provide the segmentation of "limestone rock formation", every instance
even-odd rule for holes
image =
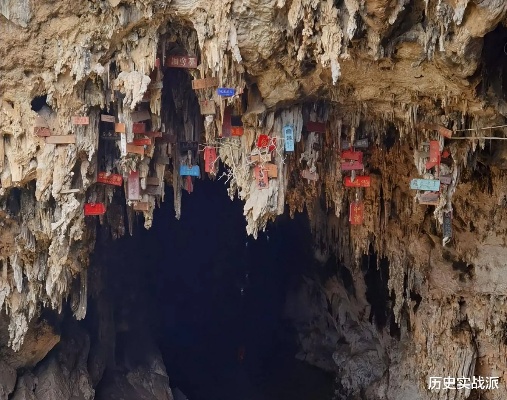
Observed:
[[[107,226],[112,237],[126,235],[136,213],[143,213],[146,229],[151,226],[154,208],[164,200],[164,184],[172,186],[177,218],[181,213],[181,192],[200,184],[189,167],[200,166],[199,177],[216,179],[218,158],[227,171],[216,184],[227,181],[229,194],[245,201],[246,231],[254,236],[288,206],[292,213],[306,209],[311,220],[320,257],[336,254],[348,269],[355,289],[348,292],[339,278],[322,290],[331,306],[332,338],[344,339],[331,358],[311,360],[324,368],[340,367],[344,392],[355,393],[361,387],[371,399],[465,399],[469,391],[427,391],[429,376],[498,376],[505,383],[506,376],[505,237],[506,176],[503,146],[484,137],[503,137],[506,108],[504,85],[507,3],[501,0],[344,0],[268,0],[257,2],[242,0],[93,0],[85,2],[1,1],[0,41],[0,308],[8,317],[8,345],[18,352],[42,306],[59,310],[69,296],[77,320],[86,316],[89,255],[94,246],[96,222]],[[370,306],[359,261],[372,248],[379,258],[388,259],[389,309],[400,336],[368,321]],[[366,138],[370,147],[364,150],[365,173],[371,178],[370,188],[347,189],[343,184],[344,178],[359,179],[341,165],[344,147]],[[437,179],[445,175],[449,180],[432,205],[419,204],[432,195],[410,189],[411,178]],[[64,391],[88,399],[93,395],[87,379],[76,378]],[[19,390],[13,398],[32,398],[36,378],[28,374],[18,381]],[[362,225],[349,225],[349,204],[365,207]],[[47,362],[48,380],[69,379],[68,373]],[[427,169],[429,145],[438,149],[438,170]],[[5,397],[12,389],[11,371],[5,368],[0,393]],[[293,129],[295,152],[286,152],[284,130],[288,125]],[[507,395],[504,383],[500,390],[481,391],[482,398],[499,399]],[[233,97],[219,96],[215,87],[234,89]],[[446,231],[452,211],[452,236]],[[88,212],[100,217],[84,216],[85,202]]]

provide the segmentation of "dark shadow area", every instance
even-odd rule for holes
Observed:
[[[160,347],[172,387],[179,387],[191,400],[238,400],[259,399],[326,400],[332,397],[333,377],[294,358],[297,351],[296,334],[283,316],[286,292],[300,281],[302,275],[314,268],[312,240],[306,215],[297,215],[294,221],[284,214],[255,240],[246,237],[243,202],[229,199],[223,183],[199,179],[192,194],[183,193],[182,216],[179,221],[174,218],[172,190],[166,189],[166,202],[156,211],[152,229],[147,231],[142,228],[142,217],[137,217],[134,236],[112,241],[98,237],[95,260],[105,270],[107,286],[114,297],[114,319],[117,326],[115,360],[107,369],[122,368],[125,349],[139,346],[139,363],[145,358],[143,343],[149,334]],[[93,320],[96,310],[90,306],[88,319]],[[136,364],[135,357],[130,350],[129,363]]]
[[[390,312],[388,283],[389,275],[389,261],[385,258],[379,258],[377,254],[373,250],[372,246],[370,246],[369,255],[364,255],[362,260],[363,266],[363,271],[365,271],[365,282],[367,286],[366,297],[368,301],[371,305],[370,322],[374,321],[378,328],[382,329],[386,326]]]

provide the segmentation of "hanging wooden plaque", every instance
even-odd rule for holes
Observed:
[[[76,135],[60,135],[56,136],[51,136],[45,137],[45,142],[48,144],[75,144],[76,142]]]
[[[39,137],[46,137],[51,136],[51,132],[49,128],[43,127],[34,127],[34,134]]]
[[[75,125],[88,125],[89,123],[89,117],[85,116],[73,116],[72,119],[72,124]]]
[[[149,131],[151,132],[146,132],[142,134],[151,138],[161,138],[162,136],[162,132],[155,132]]]
[[[105,172],[99,172],[97,176],[97,183],[107,184],[117,186],[122,186],[123,182],[123,178],[122,175],[116,174],[109,174],[109,175]]]
[[[115,123],[115,132],[118,133],[125,133],[126,131],[126,127],[124,123]]]
[[[426,193],[421,193],[419,196],[419,202],[420,204],[429,205],[437,205],[439,201],[439,193],[437,192],[430,192]]]
[[[200,79],[196,79],[192,80],[192,89],[196,90],[209,88],[218,86],[218,78],[209,77],[209,78]]]
[[[424,179],[412,179],[410,183],[410,188],[415,190],[434,191],[439,191],[440,187],[440,181],[435,179],[436,180]]]
[[[443,215],[443,237],[446,238],[451,238],[452,236],[452,213],[451,211],[449,212],[444,212]]]
[[[127,155],[127,147],[126,134],[124,133],[120,133],[120,149],[121,155],[122,157]]]
[[[141,199],[140,188],[140,184],[139,171],[131,171],[129,174],[127,184],[127,192],[128,200],[139,200]]]
[[[248,156],[248,158],[249,162],[253,163],[260,162],[270,162],[272,161],[272,157],[271,153],[262,153],[260,154],[252,154]]]
[[[144,191],[143,189],[143,194],[146,194],[154,196],[158,196],[162,195],[162,187],[160,186],[148,185]]]
[[[205,168],[205,172],[215,174],[216,172],[215,164],[217,160],[216,148],[212,147],[209,146],[205,148],[204,152]]]
[[[167,57],[166,62],[166,66],[170,68],[183,68],[192,69],[197,68],[197,59],[196,57],[186,56],[176,56],[172,55]]]
[[[294,131],[292,126],[288,125],[283,128],[283,132],[285,144],[285,151],[288,152],[294,152]]]
[[[145,123],[144,123],[138,122],[140,123],[133,123],[132,126],[132,132],[135,134],[144,134],[146,131],[146,127]]]
[[[214,115],[216,114],[216,110],[215,103],[213,100],[203,100],[205,101],[200,101],[200,110],[202,115]]]
[[[232,107],[227,106],[224,110],[224,114],[222,124],[222,129],[221,136],[225,138],[231,136],[231,123]]]
[[[195,165],[190,167],[186,165],[180,165],[180,175],[183,176],[189,176],[200,177],[200,171],[199,166]]]
[[[151,118],[150,112],[146,110],[142,110],[144,111],[136,111],[131,113],[131,119],[133,123],[136,123],[141,121],[150,120]]]
[[[264,163],[264,168],[267,170],[268,178],[277,178],[277,166],[274,164],[270,163],[266,163],[265,165]]]
[[[344,181],[345,187],[370,187],[371,183],[371,179],[370,176],[356,176],[353,182],[350,178],[352,177],[346,176]]]
[[[363,157],[363,153],[360,151],[352,151],[348,150],[346,151],[342,151],[341,155],[341,159],[344,160],[357,161],[360,163],[362,163]]]
[[[341,164],[341,170],[344,171],[358,170],[362,170],[364,169],[364,165],[360,162],[356,161],[342,161]]]
[[[231,128],[231,132],[232,136],[239,137],[243,135],[244,131],[243,132],[243,127],[237,126],[232,126]]]
[[[306,125],[307,130],[310,132],[325,133],[326,131],[326,123],[324,123],[309,121]]]
[[[150,186],[159,186],[160,184],[160,179],[157,177],[146,177],[146,184]]]
[[[108,115],[102,114],[101,116],[101,120],[102,122],[111,123],[115,123],[116,119],[115,120],[115,116]]]
[[[186,176],[185,183],[185,189],[190,195],[193,191],[193,186],[192,177],[190,176]]]
[[[360,225],[363,223],[364,217],[364,205],[362,201],[355,201],[350,204],[349,221],[352,225]]]
[[[264,189],[268,189],[269,185],[268,177],[268,173],[267,169],[264,169],[259,166],[255,166],[257,167],[254,167],[254,176],[257,183],[257,185],[258,189],[262,190]]]
[[[452,180],[452,175],[441,175],[439,178],[439,179],[442,185],[443,184],[447,185],[451,184]]]
[[[87,216],[92,216],[101,215],[105,214],[106,210],[105,205],[102,203],[85,203],[84,206],[84,215]]]
[[[429,161],[426,164],[426,169],[430,169],[434,167],[440,163],[440,155],[439,142],[437,141],[430,141]]]
[[[135,202],[134,204],[133,202],[133,207],[134,211],[141,211],[141,212],[145,211],[149,211],[149,202]]]
[[[152,142],[150,138],[134,138],[132,144],[136,146],[141,146],[148,145],[148,146],[152,144]]]

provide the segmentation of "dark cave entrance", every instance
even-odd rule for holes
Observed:
[[[297,284],[303,273],[314,268],[312,240],[306,215],[299,215],[293,220],[283,215],[255,240],[246,236],[241,200],[229,201],[223,182],[199,181],[192,194],[183,193],[181,220],[175,220],[170,187],[166,189],[166,202],[156,211],[152,230],[146,231],[142,226],[142,217],[138,217],[134,229],[134,236],[111,241],[99,230],[94,263],[104,276],[112,305],[116,333],[114,354],[97,389],[97,399],[108,398],[106,387],[116,374],[126,374],[126,368],[146,361],[146,355],[153,351],[152,344],[160,348],[172,387],[179,387],[191,400],[284,399],[332,399],[333,377],[294,358],[297,348],[296,334],[284,317],[285,296],[289,287]],[[101,319],[100,303],[91,300],[87,319],[94,331],[101,331],[93,322]]]

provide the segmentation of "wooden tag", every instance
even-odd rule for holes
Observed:
[[[148,146],[152,144],[152,142],[150,138],[134,138],[132,144],[136,146],[141,146],[148,145]]]
[[[412,179],[410,183],[410,188],[415,190],[434,191],[439,191],[440,187],[440,180],[420,179]]]
[[[358,170],[362,170],[364,169],[364,165],[360,162],[356,161],[342,161],[341,164],[341,170],[344,171]]]
[[[259,190],[267,189],[269,186],[268,177],[268,173],[267,169],[261,169],[261,167],[260,166],[256,166],[255,168],[254,166],[254,176],[257,182],[257,186]]]
[[[249,156],[249,162],[254,162],[252,163],[259,162],[270,162],[272,161],[272,157],[271,153],[262,153],[260,154],[254,154]]]
[[[225,138],[231,136],[231,123],[232,107],[229,106],[225,108],[224,113],[222,124],[221,136]]]
[[[147,177],[146,180],[146,184],[150,186],[159,186],[160,184],[160,179],[157,177]]]
[[[76,142],[76,135],[61,135],[57,136],[51,136],[45,137],[45,142],[48,144],[75,144]]]
[[[180,165],[180,175],[183,176],[189,176],[200,177],[200,173],[199,166],[195,165],[191,167],[189,167],[186,165]]]
[[[452,180],[452,175],[441,175],[439,178],[441,184],[445,184],[447,185],[451,184]]]
[[[277,167],[275,164],[269,163],[264,164],[264,166],[267,171],[268,175],[268,178],[277,178]]]
[[[205,148],[204,152],[205,168],[205,172],[208,173],[212,173],[212,174],[216,173],[215,162],[217,159],[216,149],[213,147],[209,147],[209,146]]]
[[[149,211],[149,203],[147,202],[135,202],[134,204],[133,202],[133,207],[134,211]]]
[[[419,196],[419,202],[420,204],[431,205],[437,205],[439,201],[439,193],[437,192],[431,192],[427,193],[421,193]]]
[[[124,133],[126,132],[126,128],[124,123],[116,123],[115,126],[115,132],[118,133]]]
[[[111,123],[115,123],[116,119],[115,120],[115,116],[106,115],[102,114],[101,117],[101,121],[104,122]]]
[[[140,186],[139,171],[131,171],[129,174],[127,184],[127,189],[128,200],[140,200],[141,196],[140,193]]]
[[[127,147],[126,134],[124,133],[120,133],[120,146],[121,156],[126,156],[127,154]]]
[[[87,216],[92,216],[101,215],[105,214],[106,210],[105,205],[102,203],[86,203],[84,206],[84,215]]]
[[[145,123],[133,123],[132,128],[132,132],[135,134],[144,134],[146,131],[146,127]]]
[[[283,128],[284,139],[285,143],[285,151],[288,152],[294,152],[294,136],[293,127],[289,125],[288,125]]]
[[[352,225],[360,225],[363,223],[364,217],[364,205],[362,201],[355,201],[350,204],[349,221]]]
[[[348,150],[346,151],[342,151],[341,155],[341,159],[344,160],[348,160],[357,161],[360,163],[362,163],[363,157],[363,153],[360,151],[352,151]]]
[[[370,176],[356,176],[353,182],[351,179],[351,177],[347,176],[344,182],[346,187],[370,187],[371,181]]]
[[[218,78],[214,77],[216,78],[209,77],[209,78],[200,79],[196,79],[192,80],[192,89],[196,90],[208,88],[213,87],[217,87],[218,85]]]
[[[231,128],[231,132],[232,136],[238,137],[243,135],[244,131],[243,132],[243,127],[234,126],[232,127]]]
[[[306,125],[307,130],[310,132],[325,133],[326,131],[326,123],[324,123],[309,121]]]
[[[203,100],[205,101],[200,101],[200,110],[202,115],[212,115],[216,114],[216,110],[215,103],[213,100]]]
[[[97,183],[110,184],[108,185],[122,186],[123,182],[123,178],[121,175],[117,174],[109,174],[108,176],[106,172],[99,172],[97,178]]]
[[[133,123],[137,123],[138,122],[147,120],[151,120],[151,116],[149,111],[143,110],[145,111],[136,111],[131,113],[131,118]]]
[[[76,116],[72,117],[72,124],[75,125],[88,125],[89,123],[89,117],[85,116]]]
[[[166,60],[166,66],[170,68],[186,68],[190,69],[197,68],[197,59],[196,57],[184,56],[177,56],[171,55],[173,56],[168,56]]]
[[[34,134],[39,137],[47,137],[51,135],[51,132],[49,128],[43,127],[34,127]]]
[[[155,196],[159,196],[162,195],[162,187],[160,186],[147,185],[145,190],[143,190],[143,194],[147,194]]]
[[[162,136],[162,132],[146,132],[142,134],[151,138],[161,138]]]
[[[443,215],[443,237],[446,238],[451,238],[452,236],[452,212],[444,212]]]
[[[127,153],[137,154],[142,155],[144,155],[144,146],[139,146],[127,143],[126,147]]]

